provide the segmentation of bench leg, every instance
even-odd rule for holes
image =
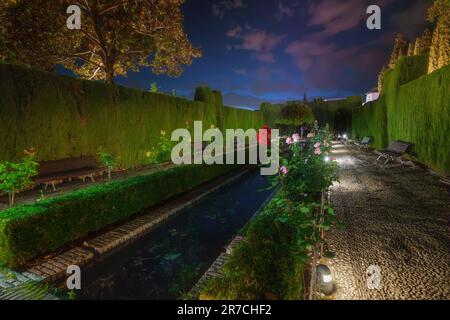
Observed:
[[[90,177],[93,183],[95,182],[94,177],[92,174]]]
[[[391,158],[388,157],[384,164],[385,165],[386,165],[390,162]]]
[[[385,156],[381,155],[377,158],[376,162],[377,161],[378,161],[383,157]]]
[[[56,192],[56,188],[55,183],[52,182],[51,184],[54,192],[55,190]]]

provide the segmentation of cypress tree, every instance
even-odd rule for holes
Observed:
[[[406,38],[405,38],[403,34],[399,33],[396,37],[394,42],[394,46],[393,50],[389,64],[389,68],[392,69],[394,68],[398,60],[401,56],[406,56],[408,52],[408,42]]]
[[[431,22],[436,22],[436,26],[433,35],[431,43],[428,73],[431,73],[441,68],[446,65],[450,64],[450,1],[446,0],[436,0],[430,8],[428,12],[428,20]]]
[[[431,31],[427,28],[424,32],[421,38],[420,49],[420,54],[427,53],[431,50],[430,49],[432,39],[432,35]]]
[[[420,55],[421,53],[421,38],[419,37],[417,37],[415,42],[414,51],[414,55]]]
[[[407,55],[409,56],[413,56],[414,54],[414,46],[412,42],[410,42],[408,46],[408,50]]]
[[[383,64],[383,66],[379,74],[378,79],[378,92],[381,93],[383,88],[384,83],[384,79],[387,69]]]

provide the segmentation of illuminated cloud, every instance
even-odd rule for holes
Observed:
[[[285,35],[280,35],[267,32],[263,30],[253,29],[248,26],[244,28],[238,26],[231,29],[226,33],[228,37],[237,39],[241,41],[241,43],[234,46],[235,49],[252,51],[254,53],[254,57],[259,61],[265,63],[274,63],[275,60],[273,52],[276,47],[280,45],[285,38]]]

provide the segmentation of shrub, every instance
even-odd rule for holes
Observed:
[[[108,179],[111,180],[111,173],[112,169],[116,166],[117,162],[117,158],[110,154],[106,152],[101,148],[100,147],[98,154],[100,162],[103,166],[107,168],[108,172]]]
[[[278,117],[277,124],[284,125],[292,127],[300,126],[304,124],[312,124],[315,119],[314,115],[310,107],[303,103],[295,102],[290,102],[285,106],[281,109],[279,119]]]
[[[224,278],[213,278],[203,289],[199,299],[236,300],[258,300],[272,297],[284,300],[299,299],[303,288],[302,282],[305,259],[297,249],[293,240],[299,230],[293,223],[275,226],[274,222],[281,212],[274,200],[265,209],[250,225],[245,235],[245,240],[234,249],[232,254],[224,265]]]
[[[0,163],[0,190],[8,194],[9,198],[9,204],[11,208],[14,204],[14,198],[15,194],[28,187],[32,185],[32,179],[37,173],[38,164],[35,160],[35,155],[34,151],[29,152],[25,151],[26,155],[22,161],[17,163],[6,161]]]

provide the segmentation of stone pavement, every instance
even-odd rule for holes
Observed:
[[[354,147],[334,144],[334,154],[339,164],[340,183],[334,185],[330,192],[330,201],[335,208],[339,219],[344,224],[344,228],[334,228],[327,235],[328,249],[336,253],[336,257],[328,262],[334,275],[337,287],[334,299],[390,299],[412,300],[417,299],[450,299],[449,238],[449,219],[450,211],[448,186],[438,181],[439,177],[424,169],[396,164],[384,166],[382,162],[377,163],[375,154],[369,151],[361,151]],[[371,276],[366,273],[372,265],[370,272]],[[381,282],[372,281],[378,278]]]

